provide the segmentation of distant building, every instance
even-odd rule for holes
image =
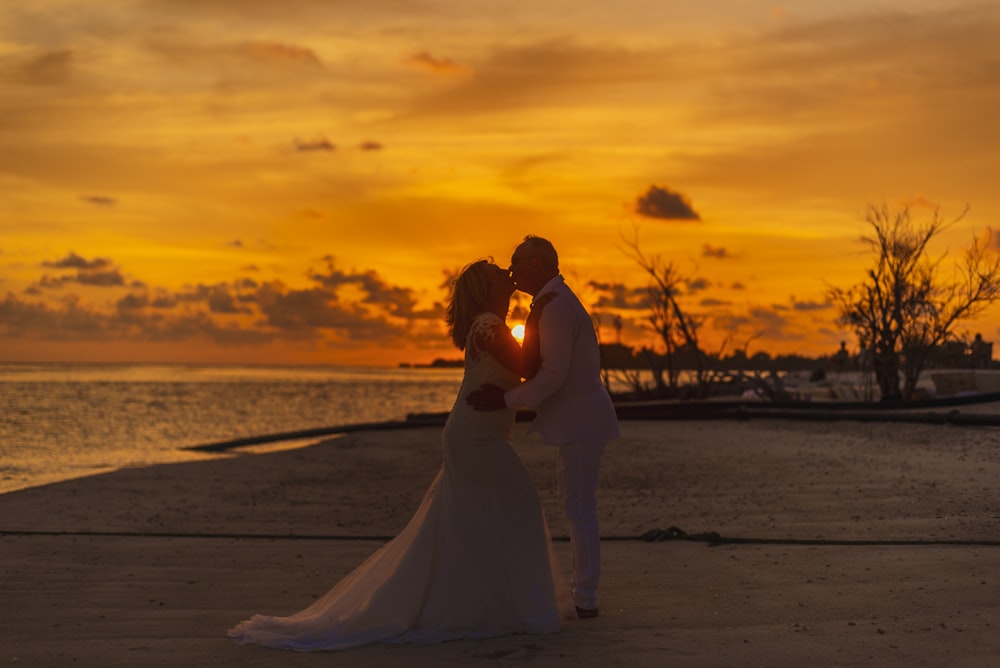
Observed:
[[[963,341],[947,341],[937,348],[931,358],[932,365],[938,368],[971,368],[982,369],[989,368],[992,363],[992,352],[993,344],[983,340],[981,334],[977,333],[971,344],[967,344]]]
[[[977,333],[970,347],[971,366],[974,368],[983,369],[989,367],[992,360],[992,342],[987,342],[983,340],[981,334]]]

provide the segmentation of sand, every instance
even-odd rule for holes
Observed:
[[[600,618],[568,622],[561,633],[415,647],[373,646],[338,653],[298,654],[235,645],[225,637],[225,628],[255,612],[282,614],[296,611],[327,589],[407,522],[440,464],[440,428],[358,433],[290,451],[127,470],[0,495],[0,592],[0,661],[23,666],[508,666],[850,666],[854,665],[993,666],[1000,661],[1000,429],[943,425],[753,420],[749,421],[624,422],[622,439],[608,446],[600,489],[604,573]],[[519,424],[514,440],[538,487],[556,539],[565,537],[565,525],[555,505],[553,451],[528,437]],[[647,542],[640,535],[673,526],[745,541],[718,545],[687,541]],[[557,549],[568,569],[568,544],[558,539]]]

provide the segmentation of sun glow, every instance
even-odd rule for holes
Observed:
[[[865,205],[913,201],[918,222],[939,203],[944,220],[972,210],[938,241],[949,265],[985,226],[1000,218],[1000,139],[995,131],[995,82],[981,72],[992,51],[981,35],[1000,31],[1000,16],[983,0],[907,2],[908,19],[932,36],[915,51],[911,33],[893,26],[890,1],[795,2],[796,11],[777,19],[747,0],[694,3],[679,16],[666,2],[579,0],[570,16],[539,2],[513,16],[504,3],[433,2],[435,21],[427,22],[424,3],[338,3],[298,2],[276,22],[259,1],[214,0],[185,15],[184,31],[162,44],[163,2],[94,3],[83,0],[36,0],[30,7],[61,7],[57,31],[13,2],[0,2],[0,231],[0,314],[0,361],[100,361],[379,365],[426,364],[455,355],[441,315],[451,278],[468,262],[491,257],[504,264],[524,234],[539,234],[556,244],[563,276],[593,316],[601,338],[638,350],[660,344],[648,325],[647,276],[623,244],[634,238],[641,253],[674,265],[685,282],[684,308],[705,321],[701,340],[708,351],[824,356],[856,342],[829,299],[830,286],[849,287],[866,276]],[[1000,302],[969,329],[1000,341]],[[522,293],[506,321],[517,341],[528,310]],[[129,39],[94,39],[93,24],[129,26]],[[683,74],[661,64],[696,52],[698,65]],[[948,90],[953,104],[934,104],[936,90]],[[245,7],[236,26],[225,17],[236,6]],[[669,16],[675,34],[665,37],[659,23]],[[810,53],[807,59],[782,57],[789,48]],[[845,78],[844,60],[861,64]]]
[[[523,342],[525,328],[523,324],[517,324],[511,327],[511,332],[513,336],[519,343]]]

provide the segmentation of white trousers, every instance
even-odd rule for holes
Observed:
[[[559,446],[558,463],[558,480],[560,504],[569,524],[572,556],[571,592],[575,605],[580,608],[593,609],[598,607],[597,592],[600,575],[600,537],[596,493],[598,484],[600,460],[604,449],[604,444],[569,443]]]

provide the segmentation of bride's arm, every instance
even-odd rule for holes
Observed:
[[[540,343],[538,335],[538,323],[545,306],[556,296],[556,292],[549,292],[535,300],[526,322],[523,344],[519,345],[504,321],[497,322],[488,332],[477,332],[475,342],[477,348],[492,355],[505,367],[523,378],[533,378],[541,365]]]
[[[482,337],[477,343],[479,349],[490,354],[508,369],[520,375],[522,374],[522,359],[521,348],[505,323],[501,321],[496,324],[489,336]]]
[[[532,378],[541,367],[540,339],[538,332],[538,323],[545,305],[556,296],[556,292],[550,292],[535,300],[532,310],[526,321],[524,346],[519,346],[510,331],[502,320],[495,325],[487,336],[476,335],[475,342],[477,348],[492,355],[504,366],[523,378]],[[505,407],[504,389],[491,383],[469,392],[465,401],[477,410],[498,410]]]

